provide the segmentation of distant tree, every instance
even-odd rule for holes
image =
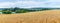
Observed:
[[[46,8],[44,8],[40,11],[45,10],[50,10],[52,9]]]
[[[5,14],[10,14],[13,13],[9,10],[11,9],[6,8],[2,10],[2,13]]]
[[[18,7],[16,7],[13,9],[13,13],[14,12],[19,9],[21,8]]]
[[[27,11],[24,9],[19,9],[14,12],[18,13],[25,13]]]

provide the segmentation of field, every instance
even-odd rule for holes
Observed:
[[[60,23],[60,10],[47,10],[49,11],[44,11],[32,12],[27,13],[15,14],[0,14],[0,23]]]

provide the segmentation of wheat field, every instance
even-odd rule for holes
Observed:
[[[15,14],[0,14],[0,23],[60,23],[60,10],[50,10],[48,11],[44,11],[32,12],[27,13]]]

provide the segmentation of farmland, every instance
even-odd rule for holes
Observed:
[[[13,14],[0,14],[0,23],[60,23],[60,10],[49,10],[47,11],[43,11],[33,12],[23,13],[19,14],[21,13]]]

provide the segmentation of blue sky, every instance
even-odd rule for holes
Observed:
[[[8,8],[12,7],[16,7],[27,8],[38,7],[52,7],[50,8],[56,7],[54,8],[60,7],[60,0],[0,0],[0,8],[6,8],[10,7]]]

